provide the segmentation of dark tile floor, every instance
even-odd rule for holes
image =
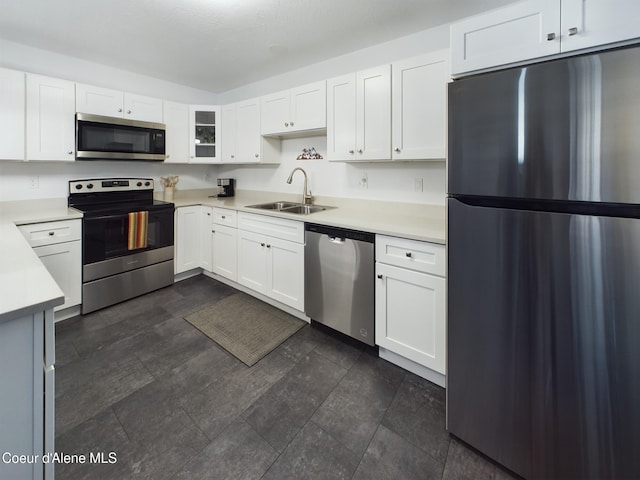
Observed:
[[[56,451],[68,454],[82,454],[115,452],[117,462],[56,464],[56,477],[61,480],[90,479],[363,479],[510,479],[510,475],[449,436],[445,429],[445,390],[378,358],[375,351],[327,330],[306,326],[250,369],[182,319],[186,315],[233,293],[234,289],[201,275],[116,306],[56,325]]]

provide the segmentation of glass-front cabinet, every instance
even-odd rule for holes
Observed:
[[[219,136],[220,110],[219,106],[201,105],[191,105],[190,110],[190,163],[214,163],[220,161],[220,147],[218,142]]]

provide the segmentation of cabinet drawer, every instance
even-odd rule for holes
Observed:
[[[218,208],[214,208],[213,211],[214,216],[213,223],[215,224],[228,226],[233,228],[237,228],[237,211],[228,209]]]
[[[35,247],[72,241],[81,239],[81,219],[69,220],[23,225],[18,227],[31,246]]]
[[[238,212],[238,228],[244,230],[299,243],[304,243],[304,222],[290,220],[264,215],[245,213],[247,212]]]
[[[445,246],[431,243],[386,236],[380,235],[376,235],[376,261],[384,263],[444,277],[445,275]]]

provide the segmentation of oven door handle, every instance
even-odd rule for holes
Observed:
[[[108,219],[113,219],[121,217],[126,217],[128,216],[128,212],[126,213],[121,213],[98,216],[83,217],[85,221],[96,221]]]

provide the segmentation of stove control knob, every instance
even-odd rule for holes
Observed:
[[[77,190],[81,190],[83,188],[82,184],[76,184],[75,187]]]
[[[87,186],[88,189],[91,189],[95,186],[91,183],[89,183]]]
[[[137,182],[137,186],[140,187],[142,186],[142,182]]]
[[[150,186],[150,182],[148,180],[146,183],[145,181],[145,186],[148,186],[146,187]]]

